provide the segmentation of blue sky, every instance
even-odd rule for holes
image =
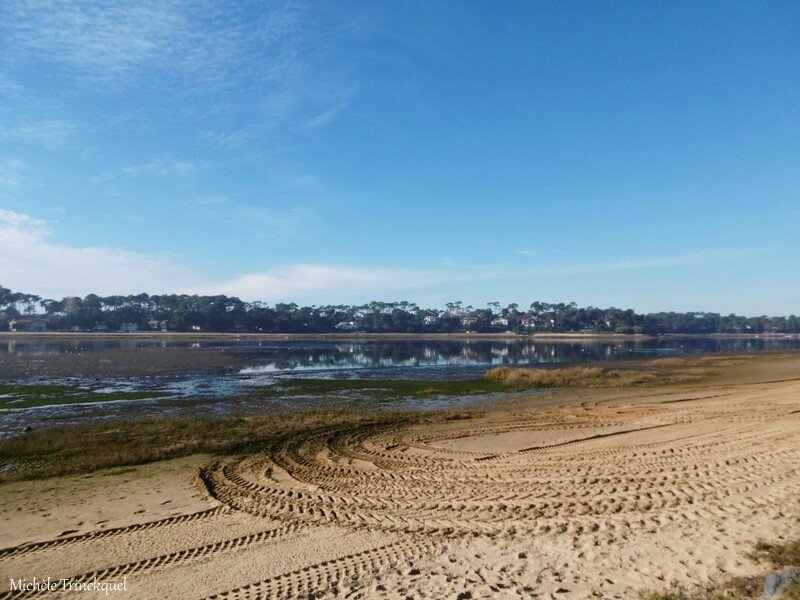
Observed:
[[[232,294],[247,299],[317,303],[404,299],[435,307],[459,298],[466,303],[556,301],[651,310],[707,310],[753,314],[800,313],[800,243],[800,5],[793,2],[455,2],[303,3],[143,1],[134,4],[8,0],[0,4],[0,285],[47,296],[169,291]]]

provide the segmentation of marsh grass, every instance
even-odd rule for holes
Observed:
[[[575,387],[598,388],[653,385],[659,382],[659,376],[653,372],[633,370],[609,370],[598,367],[572,367],[552,370],[499,367],[489,371],[486,375],[487,379],[502,383],[513,389],[520,389],[547,387]]]
[[[676,367],[685,366],[691,363],[688,359],[679,357],[665,357],[667,358],[662,358],[651,360],[646,363],[648,367]]]
[[[416,422],[421,419],[442,418],[420,413],[382,413],[377,416],[339,410],[309,410],[282,412],[243,418],[195,417],[152,419],[122,422],[100,422],[87,425],[41,429],[12,438],[0,439],[0,482],[91,472],[101,469],[123,467],[202,453],[213,454],[235,454],[261,451],[282,438],[301,432],[343,425],[358,426],[368,424],[395,426]]]
[[[501,381],[488,378],[465,380],[375,380],[353,379],[306,379],[299,378],[283,380],[275,389],[264,392],[272,395],[289,396],[321,396],[333,394],[356,394],[368,396],[372,399],[381,400],[408,398],[421,398],[435,396],[453,396],[498,393],[515,391],[512,387]]]

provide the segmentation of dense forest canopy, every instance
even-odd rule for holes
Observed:
[[[410,302],[374,302],[358,306],[343,305],[299,306],[294,303],[278,303],[271,306],[261,302],[245,302],[236,297],[185,295],[150,295],[145,293],[134,295],[67,297],[60,300],[44,299],[36,295],[16,292],[0,286],[0,329],[8,330],[10,324],[29,322],[36,319],[51,331],[100,331],[139,330],[280,333],[326,333],[346,331],[389,333],[513,332],[522,333],[550,332],[681,333],[800,333],[800,320],[797,316],[751,317],[704,312],[665,312],[641,314],[628,309],[588,307],[582,308],[574,304],[533,302],[526,308],[514,303],[504,307],[495,301],[478,308],[458,302],[448,303],[445,309],[427,309]]]

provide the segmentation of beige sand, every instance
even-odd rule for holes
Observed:
[[[444,449],[472,451],[482,453],[515,452],[535,447],[553,446],[594,436],[616,432],[624,430],[620,427],[596,427],[592,428],[585,428],[563,429],[558,428],[535,430],[510,431],[481,435],[473,435],[440,441],[436,445]]]
[[[3,551],[0,555],[0,589],[8,590],[8,577],[69,577],[128,582],[125,598],[201,598],[219,594],[226,598],[323,597],[374,598],[638,598],[643,591],[676,585],[692,587],[764,569],[745,558],[756,539],[776,541],[800,535],[800,360],[793,359],[795,378],[666,390],[606,390],[566,393],[561,407],[540,409],[518,405],[469,418],[396,429],[375,425],[296,436],[268,455],[223,458],[195,457],[107,473],[5,485],[0,488]],[[194,484],[190,476],[203,464]],[[792,374],[785,363],[780,374]]]
[[[0,548],[56,538],[62,534],[72,535],[147,522],[210,508],[217,505],[191,484],[193,471],[209,461],[209,457],[196,456],[135,467],[124,467],[92,474],[4,484],[0,488]]]

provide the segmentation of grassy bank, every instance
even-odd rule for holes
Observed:
[[[0,482],[91,472],[99,469],[140,464],[201,453],[216,454],[230,454],[259,452],[284,437],[303,432],[313,433],[316,429],[343,425],[354,426],[369,424],[398,426],[436,417],[419,413],[383,413],[373,416],[352,412],[328,410],[311,410],[274,413],[246,418],[219,418],[209,417],[153,419],[133,421],[99,422],[78,427],[59,427],[32,431],[20,436],[0,440]]]
[[[421,398],[439,396],[461,396],[511,392],[517,389],[501,381],[487,378],[464,380],[414,380],[304,379],[284,379],[279,385],[262,393],[284,396],[318,396],[358,394],[376,400],[387,400],[403,398]]]
[[[500,383],[511,389],[519,390],[550,387],[569,388],[606,388],[650,386],[696,382],[710,373],[704,368],[688,369],[685,363],[670,363],[651,361],[643,366],[649,368],[621,369],[610,369],[599,367],[571,367],[560,369],[535,369],[508,367],[499,367],[491,370],[485,375],[486,379]]]
[[[549,387],[618,387],[636,385],[654,384],[658,381],[655,373],[636,371],[609,370],[598,367],[576,367],[552,370],[501,367],[490,370],[486,375],[487,379],[518,389]]]

